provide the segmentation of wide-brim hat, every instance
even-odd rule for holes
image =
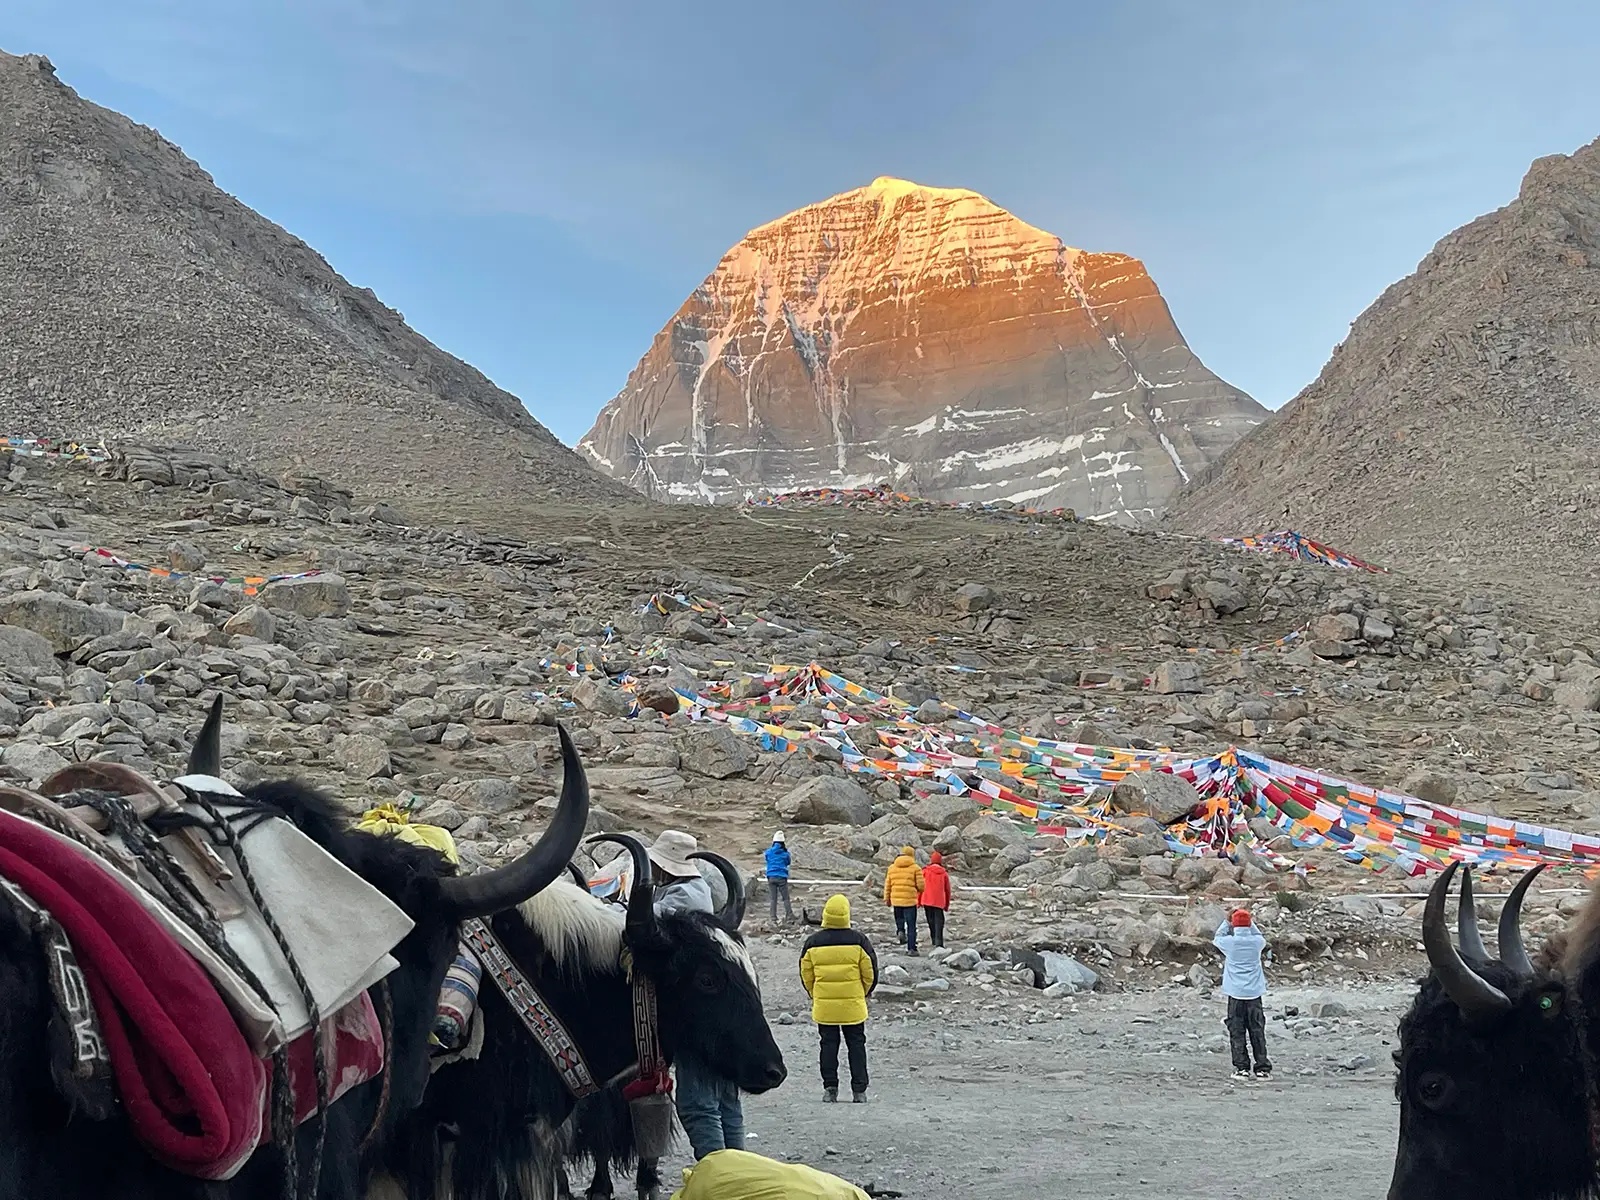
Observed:
[[[648,849],[648,857],[654,866],[669,874],[682,877],[692,877],[698,874],[698,868],[687,856],[697,849],[697,840],[691,835],[677,830],[664,830]]]

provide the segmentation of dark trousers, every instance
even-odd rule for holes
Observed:
[[[944,936],[946,910],[938,907],[925,907],[923,911],[927,921],[930,944],[933,948],[940,948],[945,945]]]
[[[823,1085],[826,1089],[837,1090],[839,1085],[838,1058],[841,1036],[846,1045],[852,1093],[859,1095],[867,1091],[869,1084],[864,1023],[852,1025],[819,1025],[820,1045],[820,1066]]]
[[[902,943],[913,953],[916,949],[917,919],[917,906],[911,906],[905,907],[895,906],[894,911],[898,935]]]
[[[1229,1035],[1233,1068],[1242,1071],[1250,1071],[1252,1053],[1256,1071],[1270,1071],[1271,1065],[1267,1056],[1265,1033],[1266,1029],[1263,1002],[1260,998],[1245,1000],[1229,998],[1226,1025]]]
[[[789,879],[785,878],[781,879],[768,878],[767,883],[770,901],[770,915],[772,922],[776,922],[778,918],[778,908],[780,897],[782,902],[786,919],[792,921],[793,915],[790,899]]]

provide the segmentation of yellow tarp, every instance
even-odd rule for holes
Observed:
[[[355,827],[358,831],[379,835],[390,835],[410,843],[427,847],[439,851],[451,864],[459,864],[459,858],[453,838],[449,831],[439,826],[412,823],[406,814],[392,806],[386,805],[367,810]]]
[[[844,1180],[803,1165],[782,1163],[757,1154],[736,1150],[720,1150],[708,1155],[692,1168],[684,1170],[685,1184],[671,1200],[869,1200],[865,1192]]]

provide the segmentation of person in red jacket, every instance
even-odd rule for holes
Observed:
[[[935,850],[931,856],[930,863],[923,869],[924,887],[919,899],[927,921],[931,947],[941,948],[945,945],[944,938],[945,920],[953,889],[947,870],[942,864],[942,854]]]

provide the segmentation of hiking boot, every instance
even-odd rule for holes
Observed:
[[[863,1104],[867,1102],[867,1098],[865,1092],[852,1092],[851,1102],[855,1104]]]
[[[1252,1080],[1254,1077],[1251,1071],[1244,1069],[1236,1069],[1231,1073],[1231,1078],[1235,1080]]]
[[[838,1099],[838,1088],[824,1088],[824,1103],[836,1103]]]

